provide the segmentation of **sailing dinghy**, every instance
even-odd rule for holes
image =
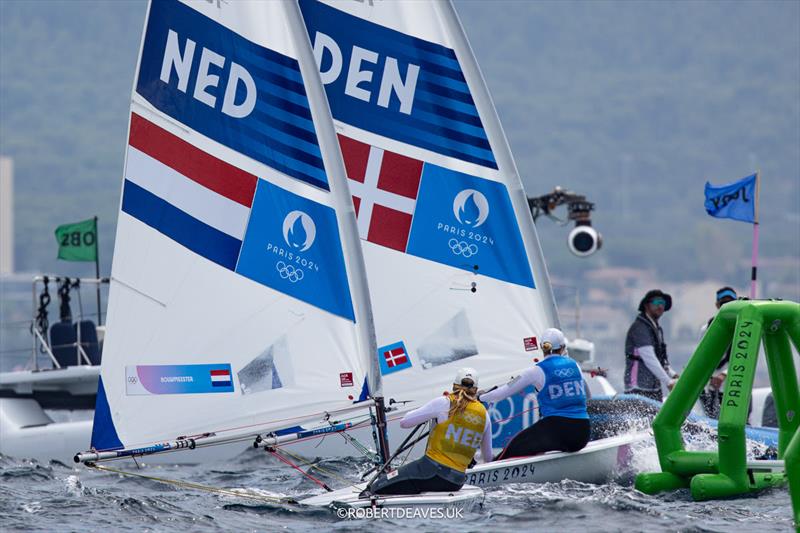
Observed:
[[[74,458],[83,463],[168,453],[194,454],[224,444],[268,446],[349,427],[348,417],[372,408],[377,447],[384,461],[388,457],[381,386],[368,290],[353,209],[330,115],[298,7],[294,2],[209,3],[162,0],[149,3],[132,100],[129,134],[108,306],[108,326],[90,449]],[[458,492],[382,499],[380,505],[467,505],[483,495],[479,488],[470,487]],[[337,499],[354,500],[351,488],[344,494],[327,494],[309,500],[310,505],[326,505]],[[302,430],[305,425],[319,427],[311,432]]]
[[[540,358],[538,337],[546,328],[560,325],[548,275],[522,184],[494,106],[457,15],[450,1],[335,2],[328,0],[298,0],[334,120],[354,202],[369,284],[378,346],[377,353],[386,397],[402,406],[389,420],[390,436],[396,443],[408,433],[396,423],[403,413],[441,394],[457,368],[467,365],[479,371],[482,384],[499,385]],[[558,472],[565,464],[562,476],[587,482],[612,475],[627,446],[643,438],[641,434],[590,443],[580,454],[553,454],[527,459],[527,470]],[[514,434],[536,420],[536,403],[532,390],[492,408],[495,448],[502,449]],[[590,389],[603,390],[602,378],[585,373]],[[480,466],[505,475],[505,466]],[[517,460],[508,472],[517,472]]]

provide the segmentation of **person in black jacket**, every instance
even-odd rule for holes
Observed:
[[[649,290],[638,306],[639,313],[627,333],[625,344],[626,365],[625,370],[625,393],[637,394],[655,399],[659,401],[663,400],[662,384],[671,390],[674,385],[678,375],[670,366],[663,331],[657,320],[672,307],[672,297],[660,290]]]

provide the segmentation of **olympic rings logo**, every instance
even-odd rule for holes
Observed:
[[[288,279],[290,282],[295,283],[303,279],[304,275],[304,271],[299,268],[295,268],[294,266],[285,264],[283,261],[279,261],[276,265],[276,268],[279,274],[282,279]]]
[[[473,424],[478,424],[481,422],[482,418],[478,415],[477,415],[470,413],[464,413],[462,416],[464,420],[468,423]]]
[[[565,368],[563,369],[558,369],[554,370],[554,374],[558,377],[560,377],[564,378],[572,376],[574,373],[573,369],[569,368]]]
[[[473,244],[469,244],[463,241],[459,241],[455,238],[451,238],[448,243],[451,250],[455,255],[461,255],[466,258],[468,258],[478,253],[478,249],[477,245]]]

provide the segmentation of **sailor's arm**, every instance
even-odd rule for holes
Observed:
[[[642,359],[646,367],[660,382],[666,386],[672,381],[672,377],[668,373],[662,366],[658,360],[653,345],[639,346],[636,351],[638,356]]]
[[[518,376],[512,379],[507,383],[489,392],[482,394],[479,399],[483,402],[494,403],[520,392],[530,385],[534,385],[537,390],[541,390],[544,384],[544,373],[540,367],[535,366],[526,369]]]
[[[670,377],[672,379],[676,379],[679,377],[679,373],[674,370],[668,362],[665,370]]]
[[[401,419],[400,424],[401,428],[411,428],[435,418],[440,417],[443,410],[446,413],[449,409],[450,400],[446,397],[442,396],[434,399],[422,406],[409,412]]]

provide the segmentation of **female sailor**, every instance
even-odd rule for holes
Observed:
[[[404,428],[411,428],[430,420],[436,421],[428,439],[426,452],[423,457],[387,474],[380,476],[368,490],[373,494],[415,494],[431,491],[457,491],[465,484],[465,472],[479,447],[484,461],[492,461],[491,421],[484,406],[477,400],[478,374],[473,368],[460,368],[456,376],[451,393],[434,399],[421,407],[406,414],[399,424]]]
[[[536,423],[515,435],[496,460],[527,456],[550,451],[560,451],[575,452],[585,447],[589,440],[590,426],[587,408],[585,386],[580,369],[575,361],[568,356],[566,349],[566,341],[562,332],[554,328],[546,329],[541,338],[544,360],[536,365],[525,370],[506,384],[479,395],[480,402],[495,403],[523,390],[532,384],[537,392],[540,418]]]

